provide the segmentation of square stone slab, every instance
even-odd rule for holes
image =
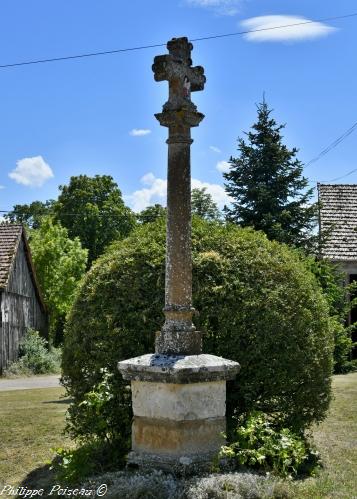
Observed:
[[[240,369],[240,365],[236,362],[212,355],[208,354],[192,355],[175,355],[148,354],[141,356],[118,362],[118,368],[124,379],[134,381],[140,381],[170,383],[177,384],[184,383],[220,381],[234,379]]]

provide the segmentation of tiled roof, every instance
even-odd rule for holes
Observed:
[[[323,256],[332,260],[347,261],[357,261],[357,184],[335,184],[331,185],[323,184],[318,184],[318,189],[320,205],[320,228],[323,232],[327,230],[327,240],[323,250]]]
[[[18,245],[23,229],[21,225],[10,224],[4,223],[0,223],[0,290],[6,287],[13,260],[17,250]]]

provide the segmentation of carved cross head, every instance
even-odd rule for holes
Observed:
[[[170,54],[156,56],[152,68],[154,75],[155,81],[162,81],[167,80],[169,83],[169,98],[162,110],[178,111],[182,109],[187,109],[196,110],[196,106],[191,102],[191,92],[203,90],[206,79],[204,75],[204,68],[200,66],[192,67],[191,52],[193,47],[186,37],[174,38],[166,44]]]

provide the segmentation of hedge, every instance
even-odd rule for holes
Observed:
[[[242,370],[235,381],[227,384],[227,412],[229,417],[255,410],[263,411],[293,431],[301,431],[324,418],[330,402],[333,340],[327,305],[316,279],[301,255],[284,245],[269,241],[262,233],[193,218],[193,303],[198,312],[194,319],[197,326],[204,334],[204,351],[238,361]],[[89,271],[79,291],[66,326],[63,356],[63,382],[74,401],[70,409],[69,428],[74,436],[88,440],[98,437],[121,442],[124,450],[128,446],[131,420],[130,391],[117,370],[117,361],[154,351],[154,334],[163,324],[165,249],[165,221],[159,220],[139,227],[128,239],[114,243]],[[103,384],[104,377],[108,387],[106,396],[99,395],[101,403],[95,407],[90,405],[88,394]]]

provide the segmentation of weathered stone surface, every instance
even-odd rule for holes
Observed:
[[[183,321],[175,321],[172,325],[170,320],[166,319],[165,324],[162,329],[162,330],[156,333],[155,344],[155,348],[156,352],[166,355],[175,355],[179,353],[182,355],[199,355],[202,350],[202,336],[200,331],[196,331],[193,326],[187,330],[185,329],[186,325]],[[181,324],[182,330],[176,330]]]
[[[225,417],[226,384],[225,381],[219,381],[202,383],[180,384],[147,382],[133,381],[131,382],[133,412],[135,416],[160,419],[166,419],[178,421],[185,420],[185,421],[211,418]]]
[[[190,162],[191,128],[199,125],[204,116],[191,101],[191,92],[203,90],[206,79],[202,66],[192,67],[191,52],[193,47],[186,37],[172,39],[167,45],[169,53],[155,57],[153,67],[155,81],[169,81],[169,100],[164,104],[162,112],[155,115],[161,125],[169,128],[168,149],[167,207],[167,232],[165,290],[165,324],[156,337],[155,349],[157,353],[171,355],[183,354],[192,355],[201,353],[202,349],[201,335],[195,329],[192,323],[192,268],[191,245],[191,181]]]
[[[196,106],[191,101],[191,91],[203,91],[206,80],[204,73],[204,68],[200,66],[192,67],[191,50],[194,48],[185,36],[180,38],[174,38],[167,43],[168,54],[156,56],[152,68],[154,75],[155,81],[160,81],[169,80],[169,100],[163,105],[163,110],[167,112],[172,111],[177,111],[183,109],[196,110]]]
[[[118,362],[118,368],[125,379],[130,380],[170,383],[183,383],[206,382],[234,379],[240,368],[239,363],[209,354],[193,355],[171,355],[147,354],[142,356]]]
[[[181,457],[193,454],[203,453],[204,454],[217,452],[224,441],[222,434],[225,430],[226,424],[224,417],[209,419],[181,421],[173,421],[165,419],[154,419],[134,416],[132,431],[132,450],[139,452],[152,453],[158,455],[168,455]]]
[[[191,206],[191,178],[190,165],[191,127],[198,126],[204,116],[191,101],[191,91],[203,90],[206,79],[202,66],[192,67],[191,52],[192,46],[185,37],[168,41],[169,54],[155,57],[153,68],[156,81],[168,80],[169,84],[169,99],[164,105],[161,113],[155,115],[161,125],[169,128],[168,147],[166,267],[165,282],[165,322],[160,332],[156,334],[155,348],[156,354],[150,354],[118,362],[118,368],[124,379],[131,381],[134,419],[132,429],[132,450],[128,457],[128,463],[147,468],[158,468],[184,474],[208,470],[215,455],[224,441],[222,434],[225,430],[225,381],[235,377],[240,367],[238,363],[208,354],[202,354],[202,340],[192,321],[194,311],[192,304]]]
[[[188,109],[184,107],[178,110],[172,111],[167,110],[161,113],[154,114],[156,118],[160,123],[161,125],[169,128],[173,126],[176,130],[180,130],[184,131],[188,127],[194,127],[198,126],[200,122],[204,119],[204,114],[196,111],[196,106],[194,106],[194,110]],[[168,144],[173,143],[177,144],[180,143],[186,143],[191,146],[193,140],[189,137],[182,140],[171,140],[174,138],[171,136],[167,141]],[[187,106],[186,101],[184,106]]]

